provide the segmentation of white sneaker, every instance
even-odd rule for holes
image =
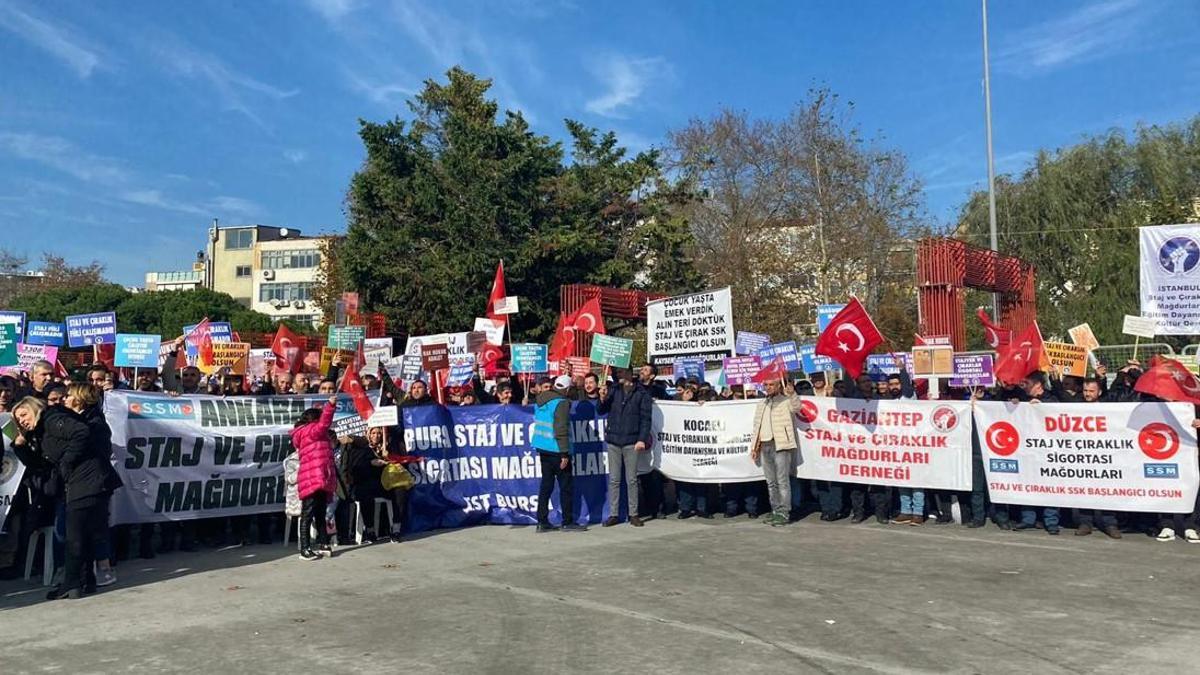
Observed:
[[[96,572],[96,583],[97,587],[105,587],[116,583],[117,579],[114,571],[110,568],[105,570],[98,569]]]
[[[1161,542],[1168,542],[1176,540],[1176,536],[1175,532],[1172,528],[1164,527],[1157,536],[1156,539]]]
[[[1184,536],[1185,540],[1189,543],[1200,544],[1200,534],[1194,529],[1185,529]]]

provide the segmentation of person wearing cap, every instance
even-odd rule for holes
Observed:
[[[571,386],[571,376],[563,375],[552,381],[552,389],[538,392],[536,399],[531,445],[538,453],[541,469],[541,479],[537,509],[537,533],[550,532],[560,529],[549,522],[550,502],[556,480],[559,488],[559,501],[564,531],[585,531],[586,527],[575,523],[573,497],[573,476],[571,466],[570,437],[570,403],[564,396]]]
[[[647,452],[651,443],[652,398],[650,393],[642,386],[632,372],[622,369],[618,374],[618,387],[606,394],[597,411],[601,414],[608,414],[605,435],[609,476],[608,487],[609,516],[602,525],[608,528],[619,523],[619,502],[622,471],[626,488],[629,524],[636,527],[643,527],[643,522],[639,516],[638,473],[639,456]]]

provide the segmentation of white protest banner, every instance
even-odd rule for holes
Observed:
[[[1192,405],[1181,403],[1044,403],[1036,405],[1000,402],[977,402],[974,410],[975,426],[983,457],[990,500],[1002,504],[1174,513],[1187,513],[1193,510],[1200,476],[1197,466],[1197,447]]]
[[[1151,334],[1124,332],[1142,337],[1151,337],[1155,334],[1166,335],[1194,335],[1200,333],[1200,223],[1139,227],[1140,255],[1140,314],[1153,322],[1155,327]]]
[[[113,524],[173,521],[282,511],[285,495],[282,461],[293,451],[290,434],[295,420],[308,408],[324,406],[328,396],[281,396],[253,397],[172,396],[117,390],[104,393],[104,414],[112,431],[113,463],[125,485],[113,494],[111,506]],[[335,421],[358,417],[349,396],[340,396]]]
[[[423,345],[436,344],[448,344],[449,334],[443,333],[441,334],[417,336],[411,336],[407,338],[404,355],[415,356],[421,356]]]
[[[648,356],[653,363],[669,363],[679,356],[701,357],[707,360],[717,360],[734,355],[735,337],[732,315],[731,293],[729,288],[647,302],[647,322]]]
[[[507,315],[519,313],[519,303],[518,296],[508,296],[503,298],[496,300],[494,304],[494,313],[500,315]]]
[[[485,333],[488,344],[499,346],[503,344],[504,336],[505,322],[500,320],[493,320],[489,318],[475,318],[474,331],[480,331]]]
[[[688,402],[654,401],[652,414],[653,465],[674,480],[704,483],[743,482],[763,480],[763,471],[750,459],[750,444],[757,401],[726,401],[701,404]]]
[[[254,348],[249,351],[247,362],[246,373],[248,377],[259,380],[271,380],[270,376],[274,368],[276,357],[270,348]]]
[[[20,485],[25,467],[10,449],[10,443],[17,434],[16,425],[9,412],[0,413],[0,443],[2,443],[2,452],[0,452],[0,531],[3,531],[5,518]]]
[[[1127,335],[1143,338],[1153,339],[1156,335],[1157,323],[1154,319],[1150,318],[1131,315],[1124,315],[1123,328],[1122,332]]]
[[[396,426],[399,424],[398,409],[396,406],[389,405],[385,406],[376,407],[370,418],[367,421],[367,428],[384,427]]]
[[[868,401],[842,398],[802,397],[800,412],[795,416],[799,449],[797,476],[801,478],[906,487],[969,491],[972,484],[970,403],[966,402],[891,400]]]

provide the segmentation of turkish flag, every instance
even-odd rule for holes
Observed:
[[[998,358],[994,370],[995,377],[1005,384],[1017,384],[1030,373],[1048,364],[1041,334],[1036,321],[1020,335],[1012,339],[1011,344],[999,347],[997,351]]]
[[[883,342],[883,337],[858,299],[852,297],[850,301],[832,320],[819,337],[815,347],[815,354],[829,357],[841,364],[852,378],[856,378],[861,374],[864,361],[874,347]]]
[[[918,334],[914,333],[914,337],[913,346],[926,346],[926,342],[924,337]]]
[[[200,367],[210,365],[212,360],[211,324],[207,315],[197,324],[193,328],[185,337],[185,342],[197,349],[198,355],[196,361],[193,365]],[[204,346],[207,341],[207,347]]]
[[[93,345],[93,361],[105,365],[111,371],[115,371],[115,344],[97,344]]]
[[[284,325],[279,324],[271,348],[276,360],[276,371],[294,373],[299,372],[303,362],[300,339]]]
[[[1150,368],[1141,375],[1134,387],[1135,391],[1147,394],[1169,401],[1190,403],[1194,405],[1200,405],[1200,380],[1179,361],[1159,356],[1155,356],[1151,361]]]
[[[486,313],[487,317],[494,320],[506,320],[505,315],[497,314],[494,310],[496,302],[503,299],[507,296],[504,277],[503,260],[498,263],[492,288],[489,298]]]
[[[559,361],[567,357],[572,355],[575,343],[575,335],[574,330],[568,322],[566,315],[560,314],[555,333],[548,350],[548,359],[552,361]]]
[[[596,297],[590,300],[573,313],[567,322],[571,329],[587,332],[602,334],[606,334],[606,331],[601,309],[600,297]]]
[[[364,420],[369,420],[374,411],[374,407],[368,396],[359,376],[359,372],[365,363],[362,347],[360,342],[352,365],[345,374],[341,384],[340,390],[351,395],[352,401],[360,417]]]
[[[767,365],[763,367],[755,374],[751,378],[752,382],[758,384],[764,384],[768,382],[783,380],[787,374],[787,369],[782,357],[776,357]]]
[[[1013,331],[993,323],[984,308],[981,307],[977,309],[977,316],[982,324],[984,329],[985,340],[991,348],[996,349],[1011,343],[1013,339]]]

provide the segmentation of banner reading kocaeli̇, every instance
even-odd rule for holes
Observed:
[[[1188,513],[1194,509],[1198,480],[1196,431],[1192,428],[1193,406],[1181,403],[1040,403],[977,402],[975,408],[975,425],[982,452],[990,499],[995,503],[1037,506],[1051,506],[1145,512]]]
[[[689,402],[655,401],[653,408],[652,426],[654,466],[671,479],[702,483],[741,482],[763,480],[763,472],[750,458],[750,445],[757,401],[729,401],[700,404]]]

